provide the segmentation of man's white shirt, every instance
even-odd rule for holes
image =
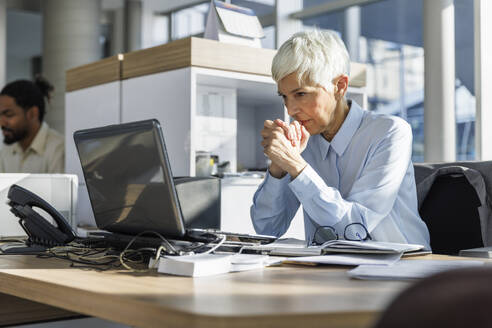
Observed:
[[[24,151],[18,142],[10,145],[4,145],[0,151],[0,173],[64,173],[65,170],[64,165],[64,137],[53,129],[49,128],[48,124],[43,122],[38,132],[30,146]]]

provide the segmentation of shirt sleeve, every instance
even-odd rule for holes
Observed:
[[[267,172],[266,178],[255,193],[253,199],[253,204],[250,209],[250,214],[255,231],[259,234],[271,235],[279,237],[287,231],[293,218],[298,210],[300,203],[288,186],[292,176],[287,175],[282,178],[278,179],[272,176]]]
[[[289,183],[289,187],[303,206],[304,210],[318,226],[332,226],[343,235],[343,228],[348,224],[355,222],[363,223],[370,233],[389,213],[392,209],[401,185],[410,164],[412,139],[410,127],[406,124],[398,124],[381,139],[375,142],[373,149],[369,154],[361,171],[347,195],[343,198],[338,189],[328,186],[311,166],[307,166],[296,179]]]

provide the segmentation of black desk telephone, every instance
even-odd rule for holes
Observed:
[[[9,200],[8,204],[11,208],[10,211],[19,218],[19,223],[27,234],[28,238],[26,242],[28,248],[24,248],[26,252],[40,250],[59,245],[65,245],[76,238],[70,226],[59,212],[44,200],[28,190],[14,184],[10,188],[7,196]],[[37,207],[47,212],[53,219],[57,226],[55,226],[49,222],[32,208]]]

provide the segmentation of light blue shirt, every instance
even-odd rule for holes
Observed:
[[[419,215],[413,166],[411,161],[412,133],[409,124],[397,117],[376,114],[362,109],[359,105],[352,101],[348,115],[334,138],[329,142],[320,135],[311,136],[302,156],[308,164],[302,172],[293,181],[289,174],[279,180],[268,173],[253,197],[253,204],[251,208],[251,217],[256,233],[279,236],[286,232],[301,203],[303,208],[306,241],[311,241],[318,226],[332,226],[343,239],[345,226],[351,223],[362,223],[368,230],[373,240],[424,245],[426,249],[430,249],[430,241],[428,229]]]

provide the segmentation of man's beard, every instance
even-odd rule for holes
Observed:
[[[4,135],[4,142],[6,145],[10,145],[23,139],[27,136],[28,132],[27,128],[17,130],[9,129],[11,128],[2,127],[2,130],[10,132],[10,135]]]

